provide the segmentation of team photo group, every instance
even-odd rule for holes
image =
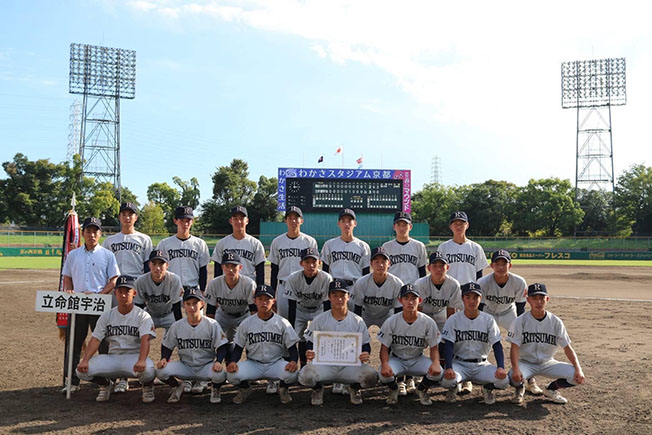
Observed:
[[[99,385],[98,402],[108,401],[111,395],[129,391],[129,379],[137,379],[142,386],[142,402],[155,402],[154,385],[168,384],[167,403],[181,402],[183,393],[200,393],[210,389],[210,403],[221,403],[221,388],[228,383],[237,389],[232,403],[245,404],[254,384],[266,381],[266,394],[275,394],[283,405],[292,402],[291,386],[311,388],[311,405],[324,404],[324,388],[332,386],[331,394],[346,394],[353,405],[362,405],[364,388],[385,387],[387,405],[397,404],[400,396],[415,395],[421,405],[432,404],[431,390],[446,391],[445,402],[453,402],[476,387],[482,389],[482,401],[489,406],[496,401],[495,390],[513,389],[512,404],[523,404],[527,392],[559,404],[568,403],[561,390],[584,383],[584,374],[562,320],[545,309],[550,298],[545,283],[527,283],[523,277],[511,272],[511,255],[506,249],[492,252],[489,263],[482,247],[466,237],[469,220],[464,211],[453,212],[448,223],[453,236],[428,255],[425,244],[410,237],[413,222],[409,212],[397,212],[394,217],[395,238],[373,249],[353,234],[357,223],[355,211],[347,208],[340,211],[337,222],[341,235],[325,242],[320,252],[315,238],[301,232],[303,213],[299,207],[287,207],[284,218],[288,231],[272,240],[267,257],[262,242],[247,233],[248,210],[240,205],[231,210],[232,233],[218,241],[211,253],[205,241],[191,234],[195,211],[190,207],[178,206],[173,214],[177,232],[154,246],[150,237],[135,230],[139,211],[134,203],[122,203],[119,213],[120,232],[103,239],[101,220],[88,216],[82,223],[83,245],[67,254],[62,273],[65,292],[113,294],[113,308],[99,316],[78,314],[73,336],[67,337],[73,344],[70,393],[80,390],[80,379]],[[323,354],[334,346],[320,345],[320,338],[331,336],[355,337],[354,361],[329,363]],[[370,327],[377,326],[380,349],[373,366]],[[159,361],[150,360],[150,343],[162,333]],[[558,361],[553,357],[561,347],[567,361]],[[208,278],[208,264],[214,262],[214,278]],[[266,277],[266,262],[271,263],[271,276]],[[501,337],[509,346],[504,350]]]

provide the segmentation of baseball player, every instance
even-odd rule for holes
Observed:
[[[386,252],[381,246],[371,250],[371,267],[374,273],[368,274],[357,280],[353,287],[354,313],[362,317],[368,328],[374,325],[381,327],[386,320],[402,309],[399,299],[401,289],[403,282],[397,277],[388,272],[390,261]]]
[[[109,400],[113,385],[113,379],[133,377],[138,378],[143,386],[142,395],[142,402],[149,403],[155,400],[153,385],[155,374],[154,364],[148,356],[151,339],[156,337],[155,329],[150,316],[143,310],[133,304],[135,293],[135,278],[122,274],[117,280],[115,292],[118,300],[118,306],[102,314],[99,319],[82,359],[77,366],[76,370],[78,378],[93,382],[99,385],[99,393],[95,401],[102,402]],[[108,354],[93,355],[98,349],[101,341],[106,339],[109,347]]]
[[[510,327],[507,340],[511,343],[510,356],[512,367],[509,374],[510,384],[516,388],[512,402],[519,404],[523,402],[524,389],[523,382],[534,375],[540,375],[554,379],[542,392],[555,403],[566,404],[568,400],[559,394],[559,389],[570,387],[584,383],[585,377],[564,325],[560,318],[545,310],[549,298],[545,284],[536,283],[530,285],[527,290],[527,301],[532,310],[519,316]],[[554,356],[558,346],[563,348],[564,352],[570,363],[555,361]]]
[[[265,278],[264,272],[265,258],[265,251],[261,242],[257,239],[246,233],[246,227],[249,222],[247,209],[243,206],[236,206],[231,211],[231,216],[229,220],[233,230],[232,234],[225,237],[217,242],[211,258],[214,263],[214,276],[217,277],[222,274],[222,270],[220,261],[226,252],[238,254],[242,261],[242,274],[252,279],[258,284],[264,284]]]
[[[401,211],[395,214],[393,227],[396,234],[396,238],[383,244],[382,246],[389,257],[390,263],[389,272],[400,279],[404,283],[414,283],[417,279],[426,275],[427,255],[425,245],[421,242],[410,237],[410,232],[412,228],[412,218],[410,213]]]
[[[432,403],[427,390],[442,378],[443,370],[439,362],[439,356],[438,345],[440,341],[440,333],[434,320],[429,316],[418,311],[421,300],[420,294],[413,284],[406,284],[401,287],[399,300],[403,308],[402,312],[394,315],[384,322],[378,334],[378,338],[381,344],[380,357],[379,380],[390,388],[390,392],[386,404],[393,405],[398,403],[399,390],[395,377],[403,375],[424,376],[417,389],[421,405],[428,405]],[[430,348],[428,357],[423,356],[423,350],[426,346]]]
[[[436,251],[430,254],[428,267],[429,275],[418,279],[414,284],[422,299],[420,310],[424,313],[432,317],[435,321],[440,331],[443,330],[446,320],[458,310],[463,309],[460,293],[460,285],[458,281],[447,274],[448,264],[445,256],[440,251]],[[443,349],[440,349],[440,356],[443,356]]]
[[[446,257],[449,267],[448,274],[461,283],[476,282],[482,275],[484,270],[488,265],[485,252],[479,244],[470,240],[466,236],[466,232],[469,227],[469,223],[467,215],[464,211],[456,211],[451,214],[449,221],[449,227],[453,234],[453,238],[439,245],[437,250],[443,253]],[[460,393],[470,393],[472,390],[472,382],[465,382],[460,387]]]
[[[441,383],[442,387],[449,389],[446,398],[446,402],[455,402],[457,392],[457,384],[466,381],[472,381],[483,385],[484,403],[490,405],[495,403],[494,388],[505,389],[509,382],[504,366],[504,357],[499,328],[493,317],[479,310],[479,306],[482,298],[482,288],[476,283],[470,282],[461,286],[461,290],[464,309],[453,314],[446,322],[441,336],[445,341],[445,353],[446,369]],[[492,365],[486,360],[491,347],[493,350],[497,365]]]
[[[298,353],[296,343],[300,340],[288,320],[273,312],[274,300],[274,290],[268,285],[259,285],[256,289],[254,300],[257,308],[257,315],[253,315],[242,322],[238,328],[235,339],[235,348],[229,357],[229,362],[227,366],[227,378],[230,383],[240,388],[233,402],[237,404],[243,403],[251,392],[249,381],[264,379],[275,381],[280,381],[278,391],[281,403],[288,404],[292,400],[288,390],[289,385],[293,384],[297,381],[298,373]],[[238,363],[243,352],[246,348],[247,359]]]
[[[312,405],[323,405],[323,383],[338,383],[347,384],[351,403],[355,405],[362,405],[362,397],[360,389],[373,387],[377,381],[377,372],[368,364],[371,348],[368,330],[362,318],[348,310],[349,291],[347,282],[336,277],[329,285],[329,300],[331,304],[331,309],[314,318],[306,331],[307,349],[306,355],[308,362],[301,370],[299,374],[299,381],[302,385],[313,388],[311,400]],[[355,332],[362,334],[362,349],[359,359],[362,364],[358,366],[317,365],[309,363],[316,357],[313,348],[313,334],[318,331]]]
[[[276,294],[277,312],[282,316],[289,319],[288,306],[289,291],[287,287],[286,283],[291,273],[301,270],[302,268],[300,264],[302,250],[308,248],[318,249],[316,240],[312,237],[300,232],[300,228],[303,222],[303,216],[302,211],[299,207],[291,206],[286,210],[285,221],[288,231],[274,239],[270,245],[269,260],[271,263],[271,278],[270,283]]]
[[[291,274],[286,281],[286,289],[288,290],[289,320],[301,340],[298,344],[300,361],[302,367],[307,363],[306,354],[306,343],[304,335],[308,322],[312,321],[315,317],[325,311],[330,309],[330,303],[328,299],[328,290],[332,277],[327,273],[319,269],[320,262],[318,249],[311,247],[302,250],[300,264],[302,269]]]
[[[95,293],[110,294],[113,290],[117,279],[120,273],[114,254],[98,244],[102,234],[102,228],[100,220],[94,217],[88,217],[82,224],[82,236],[84,240],[84,245],[71,251],[64,264],[62,272],[64,279],[64,290],[68,292],[85,293]],[[72,338],[73,344],[72,367],[76,367],[78,363],[82,346],[86,338],[89,328],[94,331],[100,315],[77,314],[76,319],[76,325],[74,337],[70,337],[70,323],[66,331],[66,344]],[[71,393],[79,390],[80,379],[73,372],[71,383]],[[99,351],[102,355],[108,351],[106,343],[100,343]],[[61,391],[65,394],[67,390],[67,386]],[[70,322],[73,316],[68,316]],[[67,371],[68,364],[65,365]]]
[[[175,403],[179,401],[184,389],[177,379],[204,381],[212,381],[212,387],[210,399],[211,403],[221,403],[220,388],[226,381],[226,374],[221,363],[225,358],[228,348],[228,342],[219,324],[214,320],[203,316],[204,297],[199,289],[192,288],[184,291],[183,302],[186,318],[178,320],[167,330],[161,345],[161,358],[157,364],[156,377],[172,387],[167,403]],[[175,347],[178,349],[179,361],[169,362]]]

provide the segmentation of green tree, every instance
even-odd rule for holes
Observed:
[[[173,182],[180,188],[179,194],[179,198],[180,203],[178,205],[190,206],[194,209],[199,206],[200,193],[199,184],[197,179],[193,177],[188,181],[181,180],[178,176],[173,177]]]
[[[150,201],[142,207],[137,223],[140,223],[140,230],[145,233],[150,235],[157,234],[163,234],[168,233],[165,224],[165,215],[161,206],[152,201]]]
[[[423,221],[428,222],[430,230],[430,235],[449,235],[450,233],[448,222],[451,213],[456,210],[459,202],[459,197],[455,188],[442,185],[438,183],[433,183],[424,186],[422,190],[412,195],[412,212],[414,222]]]
[[[264,176],[260,176],[256,191],[251,202],[248,207],[249,217],[250,222],[248,226],[248,231],[252,234],[260,234],[260,222],[264,220],[267,221],[273,221],[280,220],[280,215],[277,211],[277,202],[276,198],[278,182],[276,178],[268,178]]]
[[[499,235],[508,235],[511,227],[512,216],[514,212],[518,192],[518,188],[515,184],[504,181],[489,180],[482,183],[462,187],[458,189],[459,203],[457,208],[466,212],[470,220],[469,234],[490,236]]]
[[[621,221],[626,225],[630,226],[634,234],[638,236],[647,236],[652,235],[652,167],[647,167],[642,164],[633,166],[618,177],[618,179],[615,189],[614,201],[616,209],[616,213]]]
[[[149,186],[147,190],[147,196],[148,200],[160,206],[164,213],[166,227],[169,232],[176,232],[176,228],[173,221],[174,215],[174,210],[177,206],[181,205],[180,200],[180,195],[178,191],[166,183],[154,183]]]

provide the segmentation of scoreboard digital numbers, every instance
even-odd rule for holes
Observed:
[[[410,170],[383,170],[300,168],[279,168],[278,196],[278,210],[283,211],[290,206],[299,206],[304,212],[317,211],[333,211],[345,208],[351,208],[357,211],[379,211],[384,212],[401,210],[410,212]]]

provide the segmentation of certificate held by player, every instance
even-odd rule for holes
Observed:
[[[319,365],[356,366],[362,365],[359,356],[361,354],[362,342],[362,334],[358,332],[341,332],[315,331],[313,335],[313,340],[315,356],[313,363]]]

